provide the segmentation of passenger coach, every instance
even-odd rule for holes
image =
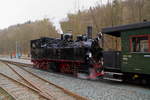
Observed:
[[[116,78],[122,78],[125,80],[137,80],[141,82],[149,82],[150,78],[150,22],[144,22],[140,23],[125,25],[113,27],[110,27],[102,29],[102,33],[105,34],[110,35],[116,39],[114,44],[115,44],[116,49],[115,50],[113,49],[104,51],[104,63],[105,71],[112,72],[114,72],[114,75],[112,75]],[[121,49],[119,51],[118,48],[120,45]],[[116,40],[118,39],[119,37],[121,41]],[[118,43],[119,42],[121,43]]]

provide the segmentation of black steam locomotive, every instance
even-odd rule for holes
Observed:
[[[95,78],[103,75],[103,66],[102,49],[99,44],[100,36],[94,39],[92,39],[92,28],[88,26],[88,30],[87,35],[85,35],[77,36],[77,39],[75,40],[71,39],[73,38],[71,34],[69,34],[61,35],[61,38],[53,38],[43,37],[39,39],[33,40],[31,40],[31,60],[34,64],[36,68],[44,69],[45,70],[49,70],[49,69],[57,72],[74,74],[74,75],[78,76],[80,72],[81,73],[84,73],[87,77],[88,78]]]

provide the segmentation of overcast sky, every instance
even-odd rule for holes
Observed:
[[[33,21],[35,20],[39,20],[44,18],[48,18],[52,19],[56,26],[58,27],[58,22],[62,19],[66,17],[67,13],[74,12],[78,10],[79,9],[86,9],[90,7],[90,6],[94,6],[102,0],[0,0],[0,29],[7,28],[8,26],[20,23],[23,23],[29,20]],[[107,0],[103,0],[103,2],[105,1]]]

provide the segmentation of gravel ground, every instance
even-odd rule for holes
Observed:
[[[33,72],[38,75],[39,75],[44,78],[60,86],[70,90],[71,91],[76,93],[82,96],[84,96],[92,100],[150,100],[150,88],[146,88],[139,86],[129,85],[121,83],[109,81],[93,81],[80,79],[68,76],[52,73],[35,69],[29,68],[26,67],[26,69]]]

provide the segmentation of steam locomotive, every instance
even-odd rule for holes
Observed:
[[[58,72],[72,74],[78,77],[80,75],[78,74],[84,73],[82,74],[86,75],[86,78],[91,79],[103,76],[103,64],[102,49],[99,43],[101,39],[101,35],[99,34],[96,38],[92,39],[92,27],[88,27],[87,34],[78,36],[76,40],[73,40],[73,36],[71,34],[67,34],[61,35],[61,38],[53,38],[43,37],[39,39],[33,40],[31,40],[31,61],[33,62],[34,66],[34,67],[46,70],[52,70]]]

